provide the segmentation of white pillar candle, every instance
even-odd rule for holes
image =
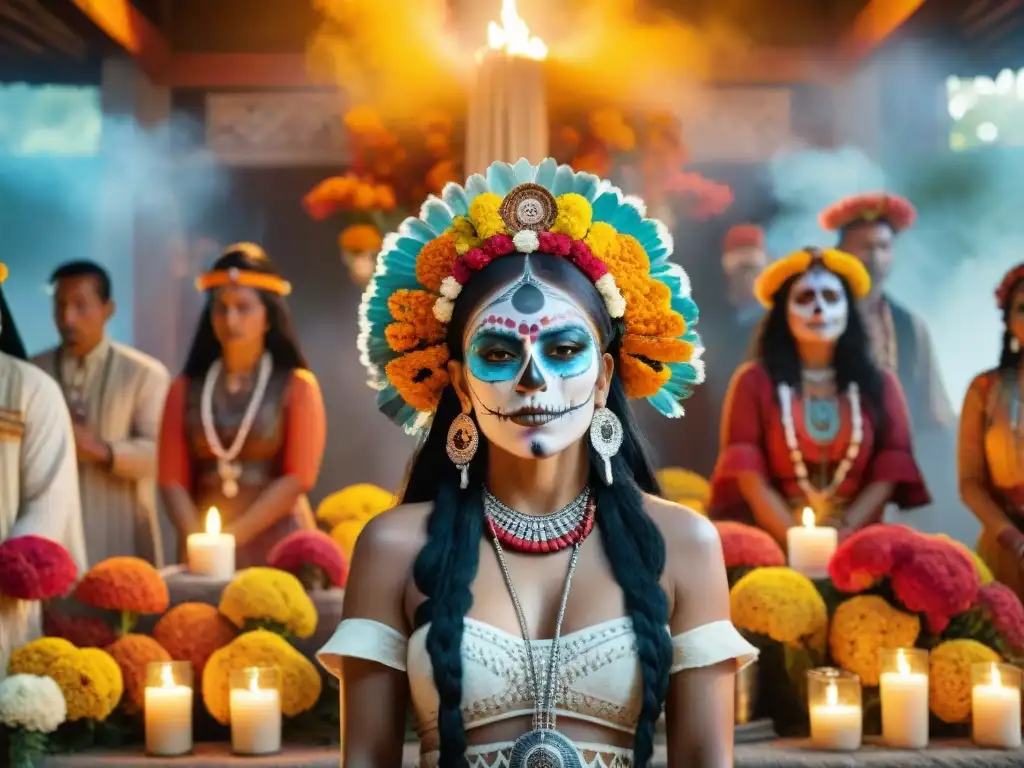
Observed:
[[[835,681],[830,681],[825,690],[825,702],[811,704],[810,711],[811,744],[818,750],[851,751],[859,749],[861,745],[863,717],[861,707],[853,704],[840,704],[838,700],[838,688]]]
[[[235,553],[236,545],[234,536],[221,532],[220,512],[214,507],[208,511],[205,526],[205,532],[192,534],[187,537],[187,563],[189,572],[198,575],[203,575],[229,581],[235,574]]]
[[[255,755],[273,754],[281,750],[282,717],[279,691],[275,688],[261,688],[259,682],[259,670],[244,670],[248,677],[248,687],[233,687],[230,691],[230,713],[232,749],[236,754]]]
[[[911,654],[927,654],[916,649],[895,649],[896,670],[882,672],[880,676],[880,692],[883,740],[889,746],[897,748],[922,749],[927,746],[929,738],[929,686],[928,675],[922,671],[913,671],[911,664]]]
[[[146,753],[155,756],[177,756],[189,753],[193,747],[192,717],[193,705],[193,690],[191,686],[181,684],[175,681],[171,664],[161,663],[159,685],[147,685],[144,692],[144,713]]]
[[[1004,681],[1000,673],[999,665],[992,664],[988,681],[973,684],[972,690],[972,725],[974,742],[980,746],[1005,749],[1014,749],[1021,746],[1021,694],[1019,673]]]
[[[791,527],[787,532],[787,547],[789,567],[812,579],[822,579],[828,577],[828,565],[838,546],[838,531],[830,527],[816,527],[814,513],[809,507],[802,511],[802,526]]]
[[[474,82],[470,89],[468,105],[465,170],[467,174],[483,173],[493,161],[515,162],[523,157],[536,164],[547,156],[549,131],[544,60],[547,55],[547,47],[539,38],[532,36],[525,22],[518,14],[515,0],[502,0],[501,25],[491,22],[488,31],[488,47],[478,54]]]

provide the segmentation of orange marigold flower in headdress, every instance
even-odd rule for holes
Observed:
[[[789,279],[807,272],[817,260],[824,268],[844,279],[852,292],[854,298],[862,298],[870,293],[871,283],[870,276],[862,262],[855,257],[837,249],[820,249],[808,247],[777,260],[764,269],[755,281],[754,290],[755,296],[762,305],[769,308],[773,305],[776,294]]]
[[[148,664],[156,662],[168,662],[172,660],[171,655],[153,638],[139,634],[127,634],[105,650],[116,661],[122,672],[126,710],[130,712],[142,711],[145,703],[145,692]]]
[[[998,309],[1004,312],[1014,293],[1024,280],[1024,262],[1009,270],[1003,278],[995,292],[996,301]]]
[[[423,343],[436,344],[445,338],[446,330],[436,318],[433,311],[437,296],[424,291],[402,289],[395,292],[388,300],[388,307],[396,321],[386,328],[386,338],[392,349],[398,352],[407,352]]]
[[[153,638],[163,646],[174,660],[190,662],[193,666],[196,680],[201,680],[206,662],[214,652],[227,645],[237,636],[238,630],[216,607],[202,603],[182,603],[169,610],[157,623],[153,630]]]
[[[846,197],[822,211],[819,217],[820,224],[825,230],[839,231],[856,222],[884,222],[889,224],[894,232],[898,233],[912,226],[916,218],[916,209],[907,199],[901,196],[884,192],[875,192]]]
[[[138,614],[161,614],[167,609],[169,602],[168,588],[158,571],[147,561],[133,557],[113,557],[99,563],[89,570],[76,589],[75,596],[81,602],[94,608]]]
[[[402,394],[405,401],[416,410],[430,411],[435,408],[443,389],[449,382],[447,367],[449,352],[446,345],[439,345],[420,350],[415,350],[397,358],[386,366],[387,377]]]
[[[456,250],[456,238],[454,234],[446,234],[424,245],[416,261],[415,273],[417,281],[430,291],[438,292],[444,279],[452,274],[452,267],[459,256]]]

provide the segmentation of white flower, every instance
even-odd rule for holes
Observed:
[[[436,300],[433,309],[433,313],[436,319],[441,323],[446,324],[450,322],[452,318],[454,307],[454,302],[446,298],[442,297]]]
[[[618,319],[623,317],[626,309],[626,302],[618,288],[611,273],[607,273],[596,281],[595,285],[605,302],[607,310],[612,318]]]
[[[537,233],[531,230],[521,230],[514,235],[513,242],[515,247],[518,252],[526,254],[532,253],[538,250],[539,246],[539,239]]]
[[[42,733],[51,733],[66,720],[67,713],[65,697],[57,684],[52,678],[25,674],[18,674],[7,677],[0,685],[0,723],[11,728]]]
[[[444,278],[440,286],[440,295],[453,302],[458,298],[462,290],[462,285],[452,275]]]

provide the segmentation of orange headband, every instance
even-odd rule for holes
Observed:
[[[196,279],[195,284],[198,291],[203,292],[213,289],[229,286],[242,286],[283,296],[291,294],[291,283],[276,275],[232,268],[227,270],[216,270],[205,273]]]
[[[0,285],[4,282],[8,276],[8,269],[6,265],[2,262],[0,262]]]

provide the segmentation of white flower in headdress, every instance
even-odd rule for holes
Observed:
[[[526,254],[533,253],[539,249],[539,239],[537,233],[531,230],[521,230],[514,235],[513,240],[513,244],[518,252]]]

